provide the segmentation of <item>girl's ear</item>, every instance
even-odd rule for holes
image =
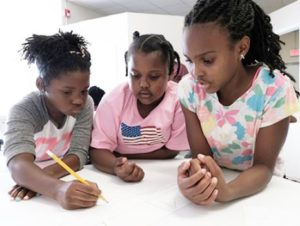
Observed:
[[[249,50],[250,46],[250,39],[249,37],[245,35],[239,42],[238,47],[239,55],[241,55],[245,57],[247,54]]]
[[[44,82],[41,77],[38,77],[36,80],[36,85],[40,92],[43,92],[41,93],[45,92],[45,86]]]

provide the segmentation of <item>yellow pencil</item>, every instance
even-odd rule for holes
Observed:
[[[90,184],[86,181],[86,180],[81,177],[66,164],[59,158],[53,153],[49,150],[47,150],[46,153],[56,162],[67,171],[78,180],[82,183],[88,185]],[[98,197],[100,198],[106,202],[108,203],[108,201],[101,195]]]

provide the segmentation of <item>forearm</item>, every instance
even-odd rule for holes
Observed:
[[[44,168],[43,171],[47,174],[55,178],[60,178],[64,176],[69,174],[66,170],[59,165],[60,164],[54,163],[56,164],[53,164]],[[79,158],[75,155],[74,154],[70,154],[63,157],[65,158],[61,159],[71,168],[75,171],[79,170],[80,162]]]
[[[263,165],[257,165],[243,172],[236,178],[228,183],[230,196],[229,194],[229,200],[225,201],[229,201],[248,196],[255,194],[264,189],[269,182],[272,177],[272,171],[267,167]]]
[[[133,154],[122,154],[121,156],[127,157],[129,159],[170,159],[175,157],[178,153],[177,151],[173,151],[166,148],[167,147],[163,147],[159,149],[152,152],[147,153]]]
[[[8,167],[9,167],[12,177],[17,184],[23,187],[25,187],[31,190],[49,197],[55,199],[57,190],[56,187],[63,182],[47,174],[34,163],[34,157],[30,154],[20,154],[12,159],[9,163]]]
[[[116,160],[116,158],[113,153],[108,150],[102,149],[98,149],[92,148],[90,151],[91,161],[94,166],[98,169],[107,173],[115,175],[114,168]]]

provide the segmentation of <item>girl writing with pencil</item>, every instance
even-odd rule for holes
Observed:
[[[31,93],[13,107],[10,112],[7,123],[7,129],[5,133],[5,139],[4,154],[7,159],[7,165],[16,184],[9,193],[14,200],[27,200],[39,193],[54,199],[65,209],[74,209],[91,207],[96,204],[100,191],[96,184],[90,182],[88,185],[75,181],[66,182],[58,179],[68,174],[61,166],[55,163],[42,167],[42,163],[50,159],[46,152],[50,150],[58,156],[74,171],[81,169],[87,160],[93,113],[93,101],[88,96],[88,92],[91,62],[84,38],[71,32],[60,32],[51,36],[37,35],[27,38],[22,50],[25,59],[30,63],[36,63],[39,73],[36,84],[39,91]]]
[[[125,55],[126,72],[129,76],[129,81],[118,86],[113,91],[106,95],[99,105],[95,115],[90,154],[92,163],[100,170],[117,176],[123,180],[129,182],[141,181],[145,175],[143,171],[138,165],[127,159],[167,159],[174,158],[177,154],[180,151],[189,149],[185,128],[184,118],[176,94],[177,84],[169,79],[176,61],[180,64],[180,60],[178,55],[174,50],[170,42],[166,40],[163,35],[153,34],[140,35],[135,31],[133,41]]]

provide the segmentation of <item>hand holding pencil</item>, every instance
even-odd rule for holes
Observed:
[[[78,174],[67,165],[59,158],[53,153],[52,152],[48,150],[47,153],[51,158],[67,171],[79,181],[83,184],[89,186],[89,189],[92,189],[92,184],[86,181],[86,180],[79,176],[79,174]],[[100,193],[100,190],[99,193],[98,197],[107,202],[107,201]],[[99,190],[98,187],[97,189]]]

